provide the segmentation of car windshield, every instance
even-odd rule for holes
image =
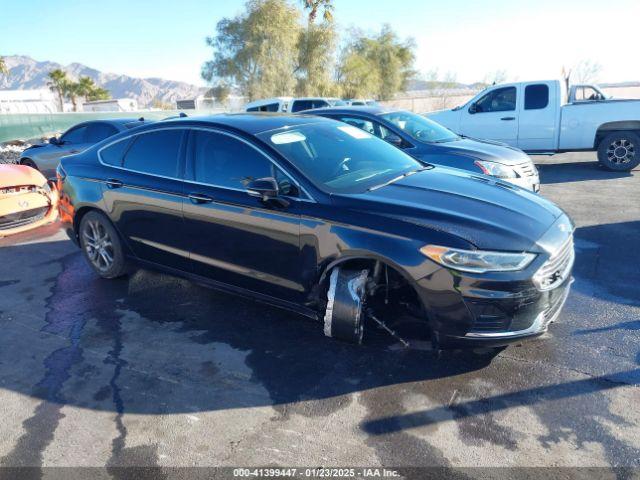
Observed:
[[[303,125],[290,129],[262,133],[257,136],[269,144],[300,170],[306,177],[320,189],[329,193],[362,193],[372,188],[380,186],[400,177],[426,168],[423,164],[382,140],[353,126],[332,122]]]
[[[392,123],[414,139],[422,142],[435,143],[443,143],[458,140],[459,138],[456,134],[437,123],[420,115],[404,111],[398,112],[386,113],[379,116]]]

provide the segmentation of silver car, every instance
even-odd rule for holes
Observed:
[[[23,151],[19,163],[37,169],[47,178],[55,178],[55,172],[61,158],[68,155],[79,153],[93,145],[109,137],[126,130],[143,125],[146,121],[142,118],[138,119],[126,118],[122,119],[113,119],[94,121],[89,121],[78,124],[68,130],[58,138],[53,136],[48,143],[34,145]]]

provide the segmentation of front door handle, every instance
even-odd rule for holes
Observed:
[[[107,187],[111,189],[121,188],[123,185],[124,184],[120,181],[116,179],[107,179],[106,182]]]
[[[500,119],[503,121],[512,121],[516,120],[516,117],[504,117]]]
[[[188,195],[188,196],[192,203],[197,204],[211,203],[214,201],[213,198],[207,195],[196,193],[192,193]]]

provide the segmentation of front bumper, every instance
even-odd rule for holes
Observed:
[[[419,281],[434,337],[442,348],[503,346],[525,339],[539,336],[547,332],[549,325],[557,320],[570,292],[573,279],[570,272],[563,282],[551,290],[541,291],[533,283],[531,278],[497,279],[483,279],[459,274],[453,275],[445,269],[441,269],[432,276]],[[432,285],[439,285],[436,291]]]
[[[55,221],[58,215],[58,194],[57,190],[53,189],[48,194],[42,191],[7,196],[0,199],[0,237],[12,235],[36,228],[51,222]]]

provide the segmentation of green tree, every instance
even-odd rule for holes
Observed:
[[[207,45],[213,48],[213,59],[203,65],[201,73],[202,77],[209,82],[224,82],[236,84],[242,93],[251,100],[257,98],[292,94],[295,86],[295,79],[292,73],[295,69],[297,57],[296,48],[300,33],[300,10],[292,6],[285,0],[249,0],[246,4],[246,13],[232,19],[226,18],[217,23],[216,36],[207,38]]]
[[[60,69],[56,69],[49,72],[48,76],[49,80],[47,84],[52,92],[53,92],[57,95],[60,108],[60,112],[64,110],[64,99],[66,95],[67,91],[67,87],[69,82],[66,72]]]
[[[378,96],[380,89],[381,81],[380,74],[375,64],[366,56],[354,49],[348,48],[343,52],[338,69],[338,83],[341,89],[342,95],[346,98],[372,98]]]
[[[373,36],[367,36],[357,32],[353,33],[344,50],[339,68],[341,83],[346,95],[353,96],[346,91],[358,91],[358,96],[367,95],[374,96],[381,100],[387,100],[392,98],[394,94],[405,89],[408,81],[416,75],[413,66],[415,59],[414,51],[415,47],[413,40],[401,41],[389,25],[385,25],[379,33]]]
[[[226,104],[229,99],[231,92],[231,88],[228,84],[224,83],[220,83],[209,90],[205,96],[206,97],[214,99],[221,104]]]
[[[323,8],[323,18],[325,22],[331,22],[333,19],[333,10],[334,12],[333,0],[302,0],[302,2],[304,9],[309,11],[308,17],[309,23],[313,23],[317,17],[320,8]]]
[[[6,65],[5,61],[3,57],[0,57],[0,74],[8,74],[8,69]]]
[[[74,112],[77,112],[78,97],[82,95],[80,89],[80,84],[72,81],[68,81],[64,83],[63,90],[64,94],[72,103]]]
[[[334,82],[333,75],[335,64],[335,53],[338,36],[334,24],[326,22],[320,25],[309,23],[301,32],[297,46],[298,58],[297,67],[295,73],[297,78],[296,95],[301,96],[334,96],[338,94],[338,88]]]
[[[90,101],[105,100],[110,98],[110,94],[109,91],[95,84],[95,82],[91,78],[87,76],[82,76],[79,80],[77,84],[77,94],[85,98],[86,101]]]

